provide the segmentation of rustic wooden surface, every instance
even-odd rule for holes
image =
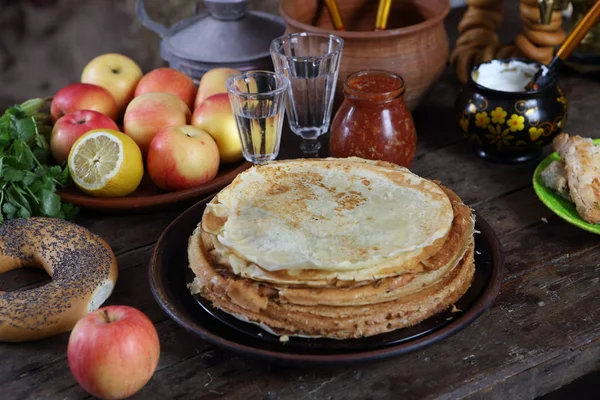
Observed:
[[[553,390],[599,367],[600,353],[600,241],[598,237],[573,227],[552,214],[536,197],[531,186],[531,178],[536,162],[513,166],[488,163],[475,157],[457,133],[452,115],[452,104],[459,87],[452,73],[447,71],[423,105],[414,113],[419,137],[418,154],[412,170],[424,176],[437,179],[454,190],[489,222],[499,235],[506,254],[506,273],[500,295],[492,308],[469,327],[448,339],[421,351],[393,359],[361,366],[332,369],[301,369],[277,367],[238,357],[210,346],[188,334],[162,312],[152,297],[148,282],[148,264],[153,245],[162,231],[183,210],[179,208],[144,215],[116,216],[82,213],[76,221],[105,238],[118,256],[120,275],[115,291],[106,304],[124,304],[137,307],[153,320],[159,333],[162,349],[158,369],[149,384],[133,398],[142,399],[188,398],[201,399],[372,399],[395,398],[409,399],[454,398],[530,399]],[[66,360],[67,333],[46,340],[20,344],[0,344],[0,398],[5,399],[37,399],[44,398],[77,399],[89,397],[71,376]],[[561,83],[571,104],[567,131],[593,137],[600,136],[597,119],[600,102],[600,83],[567,74]],[[0,276],[0,290],[22,289],[45,282],[47,278],[38,271],[21,270]],[[282,148],[285,157],[297,156],[298,140],[286,131]],[[447,26],[452,34],[460,12],[453,11]]]

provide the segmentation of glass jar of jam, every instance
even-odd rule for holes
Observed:
[[[348,76],[344,84],[344,99],[333,120],[331,129],[330,146],[331,155],[335,157],[343,157],[356,156],[368,159],[388,161],[406,167],[410,166],[416,151],[416,131],[412,116],[403,98],[405,88],[403,79],[398,75],[391,72],[375,70],[367,70],[354,73]]]

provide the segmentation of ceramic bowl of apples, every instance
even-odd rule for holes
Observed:
[[[144,74],[135,61],[121,54],[103,54],[91,60],[82,71],[81,81],[64,87],[54,95],[51,106],[53,126],[50,142],[52,153],[57,163],[67,164],[74,183],[60,190],[59,194],[64,200],[83,207],[108,211],[156,208],[187,200],[198,199],[227,185],[242,171],[252,165],[243,159],[240,140],[225,85],[227,78],[240,72],[226,67],[209,70],[202,78],[198,86],[184,73],[170,68],[159,68]]]

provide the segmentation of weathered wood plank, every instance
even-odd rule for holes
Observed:
[[[506,270],[509,275],[517,275],[540,266],[561,260],[567,260],[572,257],[599,247],[600,243],[597,236],[577,228],[558,218],[552,218],[546,223],[541,223],[530,228],[519,231],[512,235],[505,236],[501,240],[506,257]]]
[[[539,396],[556,390],[570,383],[581,376],[596,371],[600,368],[600,347],[599,338],[578,348],[568,348],[569,353],[565,356],[561,354],[555,358],[547,361],[523,372],[487,387],[481,391],[473,394],[467,398],[474,399],[483,398],[493,400],[515,399],[522,398],[533,399]],[[589,393],[590,398],[594,398],[594,394]]]
[[[526,187],[517,191],[497,198],[488,202],[470,204],[492,227],[498,236],[502,237],[522,229],[544,221],[551,219],[556,218],[552,212],[540,202],[531,187]]]
[[[175,206],[172,208],[161,212],[142,214],[113,215],[96,213],[89,211],[83,211],[81,215],[76,218],[74,222],[86,228],[102,237],[111,247],[117,255],[136,248],[153,244],[171,221],[182,212],[185,208]]]

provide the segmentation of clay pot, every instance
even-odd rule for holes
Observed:
[[[413,0],[392,2],[387,30],[377,32],[373,31],[378,5],[377,0],[348,0],[338,1],[340,13],[346,26],[346,31],[337,31],[333,28],[326,8],[319,5],[324,2],[317,0],[281,0],[279,12],[286,23],[286,33],[307,31],[332,33],[344,39],[344,46],[336,92],[336,103],[339,104],[343,98],[343,85],[348,74],[361,70],[375,69],[392,71],[402,76],[406,84],[405,100],[410,110],[414,109],[440,76],[445,67],[449,52],[448,39],[443,22],[450,9],[448,0]]]
[[[468,81],[457,97],[455,104],[456,117],[460,131],[471,144],[477,155],[491,161],[512,164],[539,158],[542,154],[542,147],[551,143],[554,137],[561,133],[566,122],[568,111],[567,98],[554,77],[541,89],[524,92],[507,92],[486,88],[475,82],[470,73]],[[531,60],[515,59],[531,64]],[[510,62],[512,58],[501,61]]]

